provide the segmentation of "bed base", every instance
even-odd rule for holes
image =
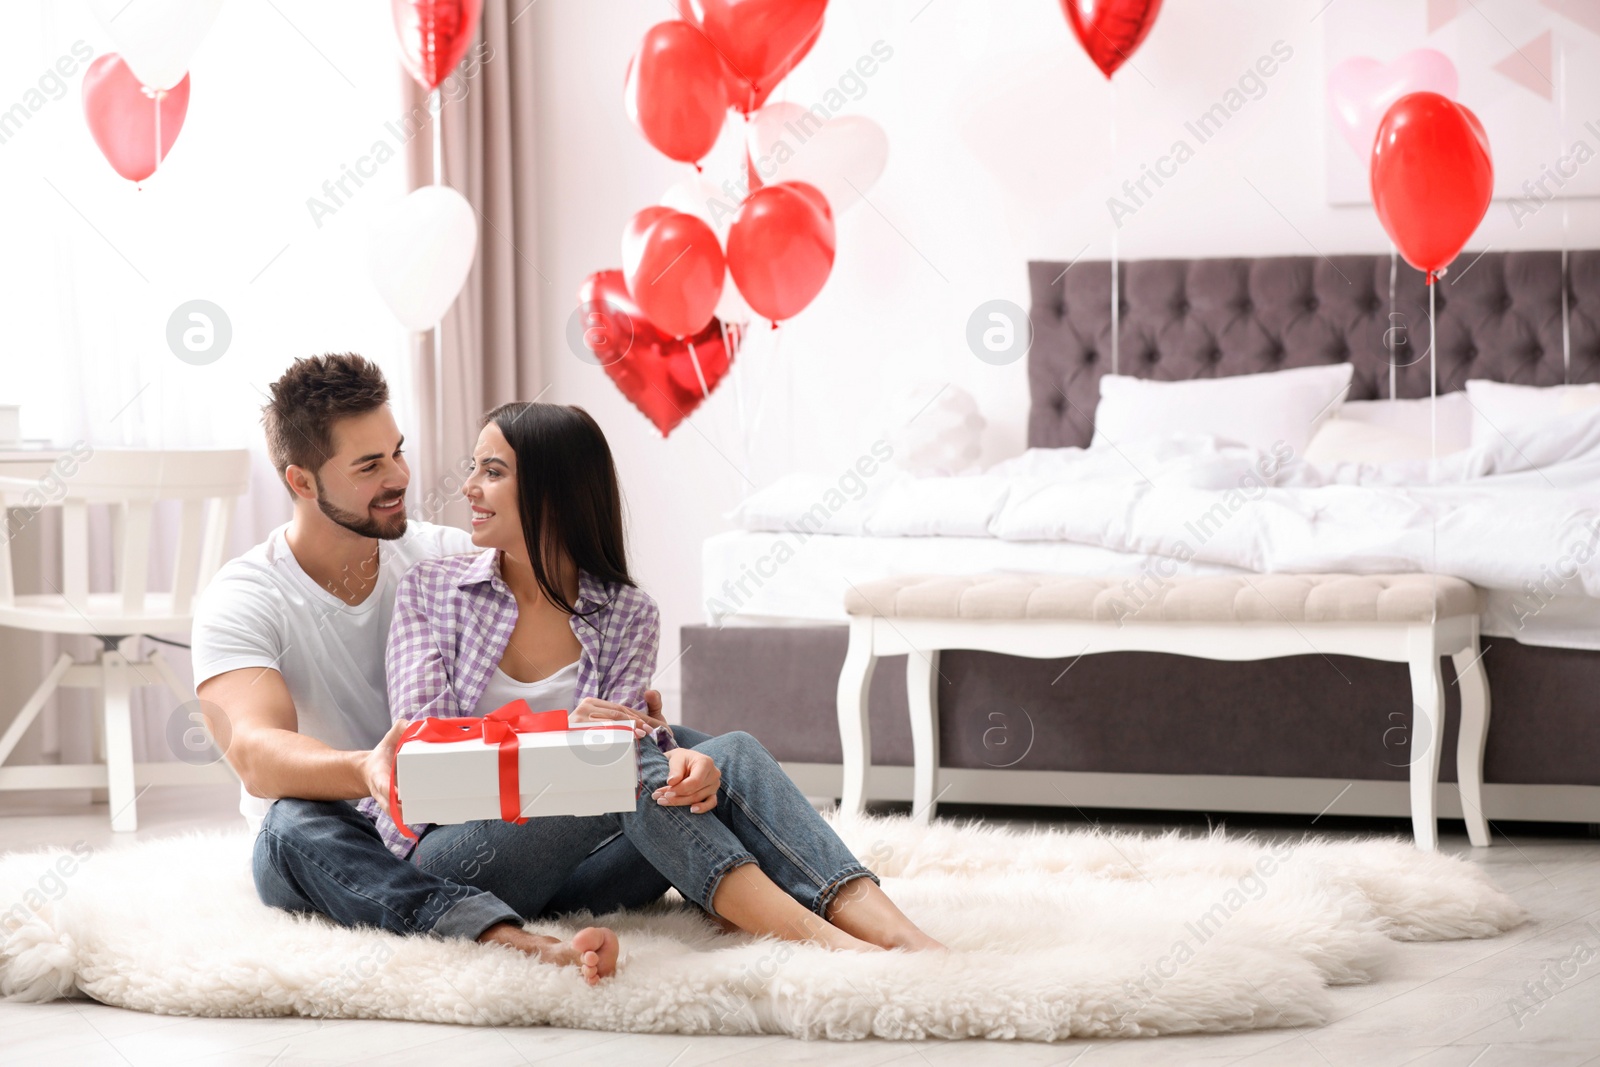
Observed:
[[[949,651],[941,655],[940,672],[949,681],[938,704],[943,802],[1227,812],[1268,812],[1405,817],[1409,812],[1407,746],[1410,716],[1393,701],[1409,684],[1408,666],[1331,655],[1345,682],[1318,655],[1229,664],[1154,653],[1105,653],[1080,659],[1028,659],[983,652]],[[742,728],[756,735],[811,797],[843,797],[842,754],[836,715],[837,680],[849,645],[846,624],[777,626],[683,627],[681,721],[714,734]],[[1600,652],[1522,645],[1505,637],[1487,636],[1482,645],[1495,719],[1485,744],[1483,802],[1490,830],[1501,820],[1600,823],[1600,715],[1594,715],[1592,694],[1600,690]],[[912,800],[912,741],[902,658],[885,657],[870,687],[871,768],[865,790],[876,801]],[[1446,711],[1439,749],[1441,782],[1455,782],[1460,690],[1452,663],[1442,662]],[[1461,818],[1455,789],[1440,789],[1438,816]]]

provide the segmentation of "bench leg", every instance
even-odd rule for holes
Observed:
[[[1437,848],[1437,833],[1435,799],[1440,755],[1440,741],[1443,706],[1443,681],[1437,649],[1428,633],[1414,638],[1409,663],[1413,703],[1412,727],[1409,748],[1410,802],[1416,847],[1427,852]]]
[[[1452,656],[1460,688],[1461,714],[1457,758],[1457,775],[1460,798],[1470,842],[1474,847],[1487,847],[1492,842],[1482,802],[1482,765],[1490,714],[1490,694],[1478,642],[1475,638],[1468,647]]]
[[[938,707],[936,686],[940,653],[936,650],[920,653],[914,650],[907,655],[906,682],[914,755],[912,820],[925,824],[931,823],[936,807],[936,792],[939,767]]]
[[[867,773],[870,768],[871,750],[869,711],[869,692],[877,660],[873,650],[872,619],[864,617],[851,618],[847,656],[840,674],[837,696],[837,715],[842,749],[843,779],[841,811],[848,814],[860,814],[865,811]]]

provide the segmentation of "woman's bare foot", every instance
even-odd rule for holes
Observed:
[[[852,880],[835,896],[828,909],[828,920],[835,926],[854,936],[884,949],[903,949],[909,951],[949,951],[947,947],[917,927],[870,878],[861,877]]]
[[[881,947],[853,937],[819,917],[809,916],[798,920],[786,930],[776,933],[784,939],[813,944],[836,951],[882,951]],[[705,912],[705,918],[728,934],[746,933],[741,927],[724,917]]]
[[[490,928],[476,939],[481,943],[494,943],[506,945],[555,965],[577,965],[586,983],[594,986],[601,978],[615,974],[620,947],[616,934],[608,928],[590,927],[579,931],[568,943],[552,936],[529,933],[509,923],[502,923]]]
[[[725,934],[736,934],[744,932],[738,925],[725,918],[703,910],[704,917],[711,923],[721,929]]]
[[[807,914],[796,918],[787,930],[774,932],[785,939],[814,944],[834,950],[879,951],[879,947],[853,937],[814,915]],[[702,909],[702,915],[709,922],[728,934],[738,934],[748,932],[727,918]]]
[[[807,908],[778,887],[753,860],[735,866],[726,871],[713,892],[713,898],[705,909],[708,914],[723,917],[745,932],[758,936],[772,936],[784,940],[813,944],[836,951],[879,951],[880,947],[862,940]]]
[[[883,952],[883,947],[855,937],[818,916],[809,914],[790,925],[785,939],[806,942],[834,951]]]
[[[946,952],[951,951],[944,944],[919,930],[915,935],[898,939],[890,938],[884,940],[888,943],[881,942],[885,948],[899,948],[911,951],[933,951]]]

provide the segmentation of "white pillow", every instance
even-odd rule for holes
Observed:
[[[1561,386],[1562,393],[1556,415],[1560,417],[1576,411],[1600,405],[1600,384],[1590,384],[1579,386]]]
[[[1469,380],[1466,384],[1466,394],[1473,408],[1471,439],[1474,446],[1495,443],[1512,430],[1535,427],[1583,408],[1600,404],[1600,384],[1540,387],[1518,385],[1482,380]]]
[[[1306,450],[1305,458],[1312,463],[1354,462],[1381,462],[1404,459],[1427,459],[1430,455],[1430,398],[1410,400],[1349,401],[1341,405],[1336,416],[1323,423]],[[1441,394],[1437,399],[1437,455],[1444,456],[1471,446],[1472,406],[1463,392]]]
[[[1011,488],[1007,479],[984,476],[913,478],[889,482],[865,523],[865,533],[876,536],[935,536],[986,537],[991,517],[999,511]]]
[[[1428,436],[1415,436],[1383,425],[1339,418],[1332,418],[1323,423],[1306,449],[1304,458],[1307,463],[1328,465],[1347,462],[1380,463],[1407,460],[1426,460],[1431,457]],[[1439,455],[1445,454],[1441,446]]]
[[[762,532],[781,532],[792,529],[806,534],[823,533],[861,535],[874,498],[881,493],[883,485],[906,475],[867,464],[871,473],[863,477],[857,468],[845,468],[841,475],[829,476],[805,472],[790,474],[752,494],[724,516],[741,529]]]
[[[1100,380],[1100,400],[1095,416],[1095,433],[1090,447],[1163,438],[1179,434],[1207,434],[1243,443],[1267,453],[1280,440],[1302,456],[1318,426],[1336,411],[1350,384],[1354,366],[1342,363],[1222,378],[1179,381],[1156,381],[1110,374]]]
[[[887,438],[893,450],[891,464],[915,476],[955,475],[975,467],[980,459],[982,435],[986,422],[971,394],[959,386],[946,382],[919,386],[902,395],[889,405]]]

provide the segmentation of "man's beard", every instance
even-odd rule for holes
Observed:
[[[387,520],[376,517],[369,512],[365,515],[343,510],[330,502],[324,494],[320,482],[318,482],[317,502],[320,510],[331,520],[342,527],[361,536],[387,540],[399,539],[406,533],[407,518],[403,508],[395,513],[394,517]]]

